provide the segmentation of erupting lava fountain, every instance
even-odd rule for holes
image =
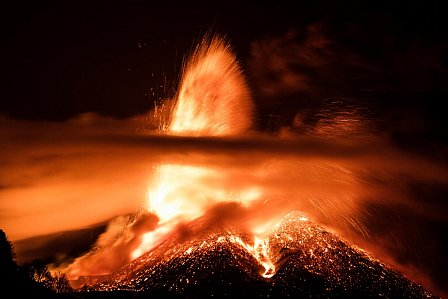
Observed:
[[[254,179],[249,182],[232,182],[233,171],[211,165],[192,165],[170,163],[159,165],[148,189],[148,214],[154,214],[159,218],[155,228],[142,234],[131,251],[130,262],[113,273],[99,276],[84,275],[78,280],[96,290],[125,290],[155,292],[160,290],[170,294],[182,294],[194,297],[208,296],[251,297],[316,296],[329,297],[427,297],[432,296],[421,287],[362,251],[350,245],[325,229],[313,223],[308,215],[272,206],[272,214],[266,200],[265,187]],[[249,90],[235,56],[223,39],[216,37],[201,42],[185,67],[175,103],[171,106],[169,124],[164,128],[167,135],[217,139],[246,137],[253,124],[253,104]]]

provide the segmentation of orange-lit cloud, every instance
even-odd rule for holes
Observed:
[[[139,123],[135,120],[111,120],[90,116],[90,121],[82,118],[64,123],[26,122],[2,118],[1,176],[0,203],[1,212],[0,224],[13,240],[59,231],[83,227],[123,214],[127,214],[145,206],[148,184],[158,175],[152,170],[162,163],[173,163],[181,165],[204,166],[214,169],[214,175],[204,177],[202,184],[218,189],[240,190],[245,186],[262,186],[266,195],[265,201],[288,203],[292,206],[311,210],[316,213],[327,205],[321,212],[331,218],[359,207],[359,201],[371,192],[379,193],[402,192],[391,189],[371,191],[378,186],[364,178],[376,175],[387,181],[400,176],[444,182],[446,170],[441,166],[393,149],[377,141],[371,143],[339,142],[322,138],[312,139],[304,137],[268,138],[252,134],[245,138],[195,138],[143,135],[138,132]]]

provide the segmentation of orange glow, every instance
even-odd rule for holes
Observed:
[[[208,176],[212,175],[212,171],[208,169],[199,167],[176,165],[162,165],[157,170],[158,175],[154,180],[148,190],[149,211],[158,215],[162,223],[170,221],[181,216],[185,219],[193,219],[198,217],[203,212],[200,208],[207,199],[205,194],[213,190],[201,189],[194,185],[200,180]],[[191,203],[189,198],[192,198]]]
[[[252,103],[249,90],[242,76],[240,68],[233,53],[229,50],[229,45],[222,39],[215,37],[210,40],[204,39],[190,59],[184,70],[176,104],[174,110],[169,128],[169,134],[200,136],[233,135],[246,132],[252,125]]]
[[[204,39],[186,66],[182,78],[176,103],[173,112],[170,124],[166,133],[170,134],[200,136],[214,136],[233,135],[246,132],[251,126],[252,106],[249,90],[242,76],[241,71],[234,55],[230,52],[229,47],[222,39],[215,37],[209,41]],[[164,226],[172,229],[180,221],[190,221],[203,215],[209,206],[220,201],[238,201],[246,206],[250,202],[258,199],[261,195],[260,187],[250,187],[235,191],[230,191],[211,184],[212,180],[226,174],[209,168],[166,164],[157,168],[157,176],[151,184],[148,191],[149,211],[157,215]],[[136,258],[159,243],[160,230],[146,234],[140,246],[131,253],[132,258]],[[165,234],[171,229],[164,229]],[[228,178],[220,178],[220,182]]]
[[[160,243],[163,239],[173,228],[173,224],[169,223],[166,223],[161,225],[154,231],[146,233],[142,236],[142,242],[140,246],[132,252],[131,257],[133,259],[137,258],[143,254],[144,253],[145,253],[146,248],[154,246],[154,244],[156,244]]]
[[[230,240],[231,242],[239,244],[257,260],[259,264],[263,266],[264,272],[259,274],[266,278],[271,278],[275,274],[276,266],[270,258],[268,239],[261,239],[257,237],[254,237],[253,245],[245,243],[240,237],[231,235]]]

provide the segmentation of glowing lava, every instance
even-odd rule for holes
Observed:
[[[252,114],[253,106],[250,93],[234,54],[230,50],[229,46],[222,38],[214,37],[210,40],[204,39],[185,66],[176,101],[166,134],[197,136],[221,136],[236,135],[247,132],[252,124]],[[190,221],[203,215],[207,207],[215,203],[223,201],[234,201],[245,204],[260,198],[262,188],[251,186],[236,190],[226,190],[212,182],[226,180],[225,175],[214,169],[194,166],[166,164],[158,167],[155,177],[148,190],[149,211],[157,215],[160,220],[159,228],[144,235],[140,246],[132,252],[132,258],[136,258],[159,243],[180,221]],[[245,247],[267,269],[263,275],[267,277],[272,276],[274,267],[264,253],[267,251],[266,243],[255,237],[254,245],[250,246],[241,240],[234,239]]]
[[[269,244],[267,239],[261,239],[257,237],[254,237],[254,241],[253,246],[243,241],[240,237],[231,234],[230,241],[237,244],[238,244],[244,248],[248,252],[264,267],[264,271],[261,275],[266,278],[271,278],[275,273],[276,268],[274,263],[270,260],[269,253]]]
[[[205,38],[198,46],[185,68],[179,89],[177,99],[169,128],[169,134],[196,136],[214,136],[233,135],[246,132],[252,126],[252,114],[253,106],[249,90],[243,77],[235,56],[230,50],[229,46],[222,38],[214,37],[209,41]]]
[[[200,218],[187,224],[185,230],[191,233],[190,238],[185,239],[183,233],[175,233],[166,239],[157,247],[131,262],[115,273],[101,277],[84,277],[83,282],[91,285],[94,290],[110,291],[115,290],[152,292],[161,288],[167,291],[166,295],[182,295],[188,297],[217,297],[242,298],[301,298],[305,297],[372,298],[428,298],[432,296],[422,288],[358,249],[352,247],[333,234],[314,224],[298,212],[291,212],[275,225],[263,239],[255,239],[253,245],[248,245],[249,236],[244,232],[222,225],[210,226]],[[265,262],[260,264],[265,270],[263,278],[259,276],[260,260]]]

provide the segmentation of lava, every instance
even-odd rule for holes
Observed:
[[[230,238],[230,242],[236,243],[240,245],[256,259],[263,267],[265,271],[261,275],[266,278],[271,278],[275,273],[276,268],[274,263],[270,260],[268,250],[269,252],[269,245],[266,239],[260,239],[256,237],[254,238],[253,245],[251,245],[243,241],[240,237],[232,235]]]
[[[82,277],[79,282],[90,284],[93,290],[120,290],[152,292],[163,286],[171,294],[207,295],[214,296],[226,292],[229,297],[240,295],[246,289],[250,290],[249,297],[267,296],[271,297],[300,296],[307,294],[312,296],[335,296],[355,298],[364,297],[387,297],[420,298],[433,296],[422,288],[359,249],[354,248],[331,233],[313,223],[298,212],[291,212],[272,228],[263,240],[255,240],[253,245],[247,245],[251,235],[224,224],[209,227],[202,217],[190,222],[186,227],[192,234],[186,239],[178,232],[165,239],[161,244],[111,275],[98,277]],[[272,267],[276,267],[276,274],[271,273]],[[266,271],[260,276],[260,267]],[[259,262],[262,255],[265,262]]]
[[[204,38],[186,65],[182,77],[176,102],[174,106],[167,134],[195,136],[220,136],[237,135],[248,131],[252,124],[252,102],[249,91],[235,56],[230,50],[229,46],[222,38],[214,37],[209,40]],[[158,175],[148,190],[149,211],[157,215],[160,220],[160,224],[164,229],[158,229],[145,235],[141,244],[132,254],[132,258],[136,258],[159,243],[161,239],[161,231],[169,233],[179,221],[190,221],[203,215],[208,206],[218,202],[235,200],[246,204],[251,201],[258,199],[261,194],[260,188],[251,186],[238,190],[226,190],[205,182],[217,177],[219,181],[226,181],[225,174],[210,167],[196,167],[188,165],[179,165],[167,164],[158,166],[156,171]],[[259,248],[258,244],[252,248],[252,252],[259,252],[253,248]],[[259,254],[254,254],[255,257],[259,258]]]
[[[174,110],[169,128],[169,134],[177,134],[193,136],[216,136],[233,135],[246,132],[252,125],[252,114],[253,106],[249,89],[246,84],[240,68],[235,56],[231,51],[229,45],[221,37],[213,37],[210,39],[204,38],[195,51],[186,65],[182,77]]]

